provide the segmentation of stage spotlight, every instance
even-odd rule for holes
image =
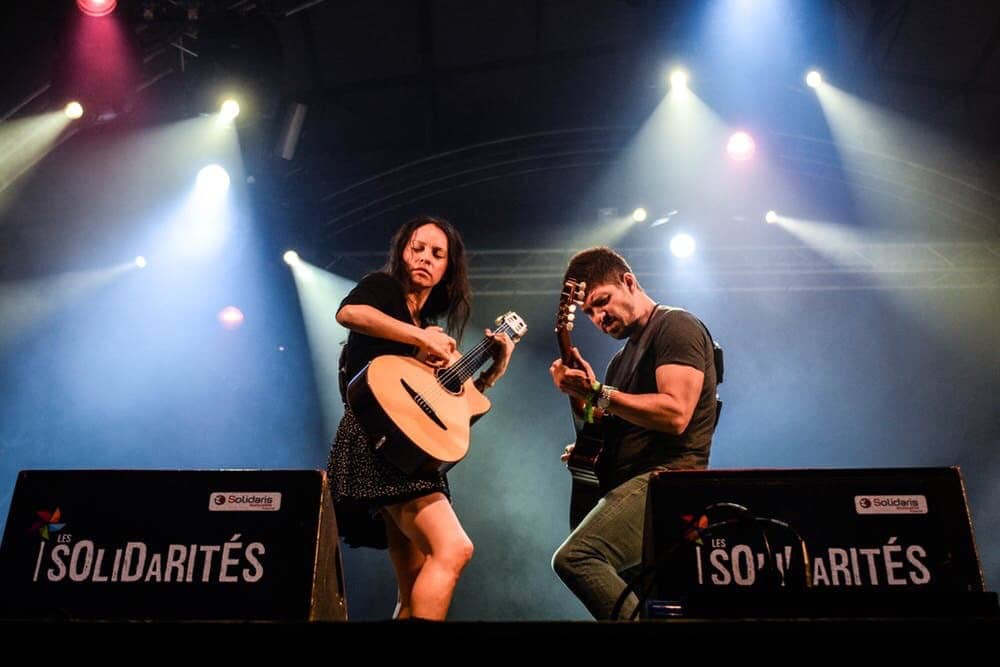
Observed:
[[[291,266],[299,261],[299,257],[297,253],[293,250],[287,250],[283,255],[283,260],[287,264]]]
[[[241,326],[244,321],[244,315],[241,310],[234,306],[227,306],[220,311],[217,316],[220,323],[223,327],[229,330],[233,330]]]
[[[74,120],[82,117],[84,112],[83,106],[78,101],[72,101],[64,107],[64,112],[67,117]]]
[[[117,0],[77,0],[77,5],[81,12],[92,17],[100,17],[105,16],[113,12],[117,4]]]
[[[640,223],[646,220],[648,215],[646,209],[639,207],[632,212],[632,216],[633,221]]]
[[[807,85],[813,88],[816,88],[823,82],[821,73],[817,70],[810,70],[807,74],[805,78]]]
[[[670,251],[675,257],[682,258],[686,258],[692,255],[696,246],[694,239],[689,234],[681,233],[674,236],[670,242]]]
[[[220,111],[220,121],[224,123],[230,123],[240,114],[240,105],[235,99],[228,99],[223,102]]]
[[[730,158],[736,161],[745,161],[751,159],[755,152],[755,143],[752,137],[747,133],[742,131],[738,131],[731,135],[728,141],[726,149]]]
[[[199,192],[209,195],[221,194],[228,190],[230,183],[230,177],[227,171],[219,165],[212,164],[202,168],[197,175],[196,187]]]
[[[680,68],[675,68],[670,72],[669,79],[671,89],[679,91],[687,90],[689,80],[689,76],[687,72]]]
[[[134,261],[135,265],[139,268],[145,268],[147,265],[147,261],[145,257],[141,256],[137,256]]]
[[[779,217],[777,213],[773,210],[768,210],[765,216],[765,221],[769,224],[773,224],[777,222]]]

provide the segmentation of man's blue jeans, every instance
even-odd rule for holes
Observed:
[[[628,584],[619,574],[638,565],[641,561],[646,502],[650,473],[645,473],[628,480],[606,494],[553,555],[552,567],[561,579],[581,601],[597,620],[609,620],[616,603]],[[629,619],[638,604],[637,596],[631,592],[622,606],[618,619]]]

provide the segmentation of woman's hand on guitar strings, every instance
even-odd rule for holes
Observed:
[[[457,352],[457,346],[455,340],[446,334],[440,326],[428,326],[422,330],[421,339],[417,346],[418,350],[417,358],[429,365],[435,367],[443,367],[449,364]]]

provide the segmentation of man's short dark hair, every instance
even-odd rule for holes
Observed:
[[[571,258],[564,277],[564,281],[572,279],[578,282],[586,282],[588,289],[597,285],[621,282],[624,273],[633,273],[631,268],[625,259],[612,249],[605,246],[588,248],[578,253]]]

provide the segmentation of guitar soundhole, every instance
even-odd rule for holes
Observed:
[[[455,394],[461,393],[462,384],[463,384],[461,379],[456,373],[447,373],[440,369],[435,372],[438,378],[439,383],[448,391]]]

